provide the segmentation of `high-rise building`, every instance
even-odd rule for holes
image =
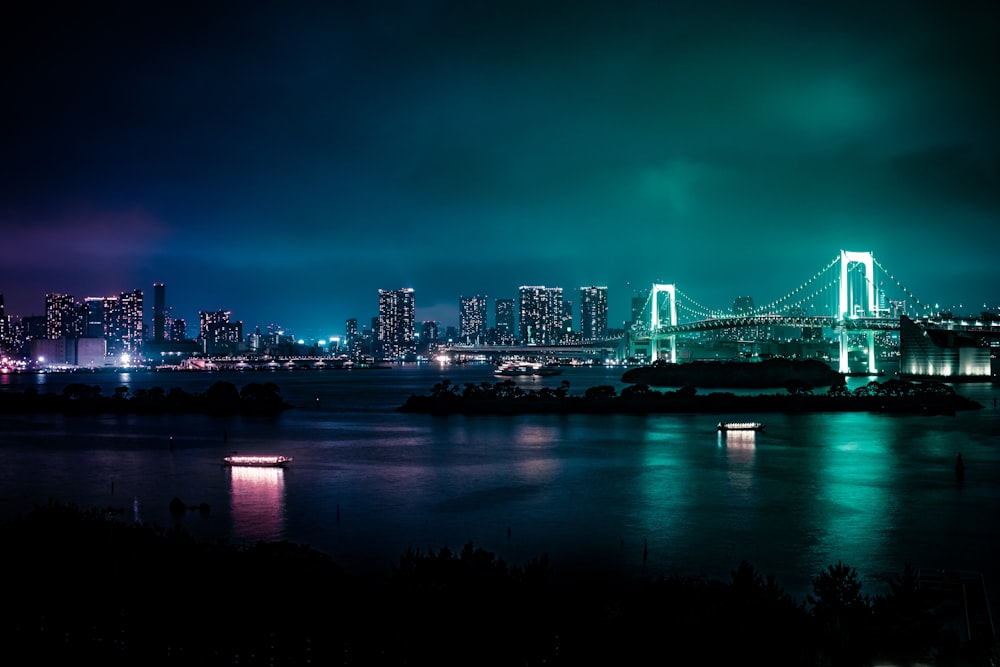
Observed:
[[[475,296],[464,296],[460,297],[459,339],[462,344],[482,344],[486,342],[487,326],[487,309],[488,297],[477,295]]]
[[[414,291],[411,287],[395,290],[379,290],[378,343],[380,357],[384,359],[401,360],[416,353],[415,325],[415,310]]]
[[[607,286],[580,287],[580,332],[583,339],[592,341],[603,339],[607,336],[608,324],[608,311]]]
[[[515,343],[516,339],[515,304],[514,299],[506,298],[495,300],[495,343],[503,345],[509,345]]]
[[[520,339],[523,344],[532,345],[551,345],[557,340],[562,326],[563,309],[562,304],[562,288],[548,288],[544,286],[521,286],[519,290],[520,300],[519,307]]]
[[[143,290],[134,290],[130,292],[121,292],[118,297],[104,297],[104,305],[105,335],[108,346],[108,354],[113,356],[128,355],[134,359],[141,353],[144,327],[143,322]]]
[[[72,295],[50,293],[45,295],[46,339],[58,339],[62,338],[69,339],[78,337],[80,332],[80,316],[79,309]]]

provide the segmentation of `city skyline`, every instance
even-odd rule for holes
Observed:
[[[562,286],[572,296],[583,285],[607,285],[609,327],[629,319],[631,293],[669,282],[711,308],[729,307],[740,293],[765,304],[795,288],[842,250],[870,251],[923,301],[968,313],[997,308],[1000,271],[991,242],[1000,214],[1000,135],[994,117],[1000,102],[1000,8],[993,3],[880,2],[788,6],[782,3],[475,3],[293,4],[288,7],[250,7],[222,2],[192,10],[168,4],[28,7],[13,20],[0,78],[10,102],[0,110],[0,286],[9,314],[41,314],[47,292],[98,297],[165,283],[174,315],[193,323],[199,311],[229,310],[249,327],[273,323],[317,339],[377,313],[379,289],[413,288],[417,320],[457,324],[459,298],[471,294],[516,299],[518,285]]]
[[[252,334],[255,329],[263,330],[275,329],[284,334],[295,335],[295,327],[277,327],[272,323],[258,323],[246,322],[230,309],[199,310],[195,319],[175,317],[167,295],[169,286],[159,282],[152,285],[152,290],[124,290],[114,295],[92,295],[82,298],[72,294],[53,292],[44,295],[41,313],[14,313],[5,308],[3,292],[0,292],[0,317],[26,318],[39,317],[46,319],[46,338],[105,337],[103,316],[106,302],[114,304],[127,298],[138,299],[142,313],[136,319],[138,327],[131,337],[138,339],[144,327],[147,333],[145,340],[152,342],[190,340],[202,337],[207,323],[239,324],[241,333],[237,338]],[[458,298],[454,321],[418,320],[411,314],[410,327],[418,334],[423,324],[432,324],[443,333],[447,329],[456,330],[456,342],[472,343],[485,341],[489,330],[506,327],[513,331],[513,323],[507,323],[503,304],[508,301],[512,309],[516,299],[505,297],[491,297],[487,295],[463,295]],[[575,332],[593,340],[600,338],[610,329],[621,328],[607,325],[607,287],[580,286],[581,300],[574,310],[569,308],[570,326],[567,332]],[[349,335],[352,321],[357,326],[358,316],[351,316],[338,327],[331,327],[326,336],[312,337],[311,341]],[[411,307],[415,297],[412,287],[395,290],[379,289],[378,304],[373,318],[382,317],[386,295],[407,291]],[[600,302],[585,309],[584,292],[600,297]],[[78,317],[81,330],[73,332],[70,323]],[[173,331],[178,324],[188,332],[180,337]],[[515,323],[518,319],[513,310],[509,315]],[[144,296],[149,307],[142,310]],[[572,307],[572,301],[565,301],[567,307]],[[562,292],[562,288],[551,288]]]

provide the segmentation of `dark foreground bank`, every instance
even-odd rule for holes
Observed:
[[[460,550],[403,553],[391,576],[375,579],[353,576],[324,555],[304,545],[262,542],[251,546],[198,542],[183,532],[129,523],[113,508],[86,511],[51,504],[3,526],[7,575],[13,579],[2,606],[3,650],[29,664],[239,664],[243,665],[390,664],[632,664],[652,660],[669,664],[867,665],[875,662],[896,664],[987,665],[999,656],[991,626],[976,625],[952,597],[922,585],[919,574],[904,566],[887,593],[871,598],[862,591],[857,571],[837,562],[815,576],[812,595],[800,602],[785,593],[777,581],[740,562],[726,581],[694,578],[660,578],[638,581],[579,578],[571,582],[553,583],[553,567],[544,556],[524,565],[511,565],[470,543]],[[972,636],[955,628],[973,627]]]

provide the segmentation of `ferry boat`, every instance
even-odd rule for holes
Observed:
[[[228,466],[249,467],[285,467],[294,458],[278,455],[238,455],[234,454],[224,458],[223,463]]]
[[[511,362],[503,364],[494,371],[494,375],[502,377],[533,376],[549,376],[558,375],[562,372],[559,368],[542,364],[537,362],[528,362],[521,361],[517,362]]]
[[[731,431],[758,431],[763,430],[764,426],[761,422],[718,422],[717,430],[724,432]]]

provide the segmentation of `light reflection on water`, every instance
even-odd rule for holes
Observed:
[[[230,507],[232,514],[234,535],[242,541],[279,541],[284,537],[283,533],[285,496],[284,485],[284,470],[280,468],[255,468],[234,466],[228,468],[231,480],[230,493]]]

